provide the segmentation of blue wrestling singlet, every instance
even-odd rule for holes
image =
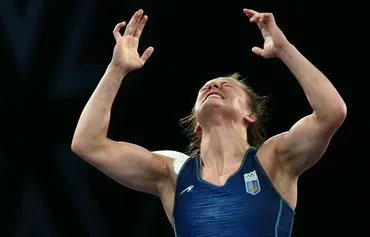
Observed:
[[[182,167],[178,175],[177,180],[173,213],[173,228],[177,237],[280,237],[290,237],[294,218],[294,211],[279,194],[270,181],[256,157],[256,148],[250,147],[247,151],[241,166],[227,181],[224,186],[216,186],[202,179],[199,174],[201,166],[201,162],[199,156],[193,158],[189,158]]]

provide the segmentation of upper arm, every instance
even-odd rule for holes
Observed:
[[[167,182],[169,173],[168,168],[171,161],[164,156],[163,155],[154,153],[140,146],[130,143],[113,141],[107,138],[103,143],[93,149],[85,150],[71,147],[75,153],[105,174],[118,182],[128,187],[136,190],[158,195],[160,186],[163,182]]]
[[[277,154],[285,169],[298,175],[300,174],[317,163],[326,151],[332,137],[340,126],[342,122],[328,121],[318,119],[315,113],[313,113],[303,118],[293,125],[289,131],[284,133],[279,136],[277,144]]]

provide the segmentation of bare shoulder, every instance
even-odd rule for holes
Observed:
[[[265,172],[274,187],[281,196],[294,208],[296,206],[296,202],[297,194],[296,196],[297,184],[297,177],[287,172],[278,154],[278,148],[279,144],[288,132],[284,132],[276,135],[266,140],[259,148],[257,152],[257,158],[262,168]]]
[[[271,174],[274,173],[280,169],[284,168],[283,167],[278,155],[278,146],[284,137],[288,132],[284,132],[273,136],[266,140],[259,148],[257,152],[257,157],[261,165],[264,169],[266,172]]]
[[[273,136],[269,138],[265,141],[263,145],[265,144],[272,143],[276,143],[282,139],[285,135],[289,133],[288,131],[284,132],[283,132]]]
[[[258,150],[258,153],[266,153],[276,152],[277,148],[277,147],[279,143],[284,137],[289,132],[282,132],[284,133],[280,133],[269,138],[262,144]]]

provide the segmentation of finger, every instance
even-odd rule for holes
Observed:
[[[263,49],[259,47],[254,47],[251,49],[253,50],[251,51],[257,55],[262,56]]]
[[[113,34],[116,41],[118,41],[121,36],[120,30],[126,25],[126,22],[124,21],[119,23],[115,26],[115,27],[113,31]]]
[[[251,9],[244,8],[243,11],[246,15],[250,18],[257,14],[258,14],[260,13]]]
[[[266,14],[262,14],[260,20],[260,21],[262,24],[266,23]]]
[[[135,32],[136,28],[136,27],[142,16],[143,12],[143,10],[142,9],[138,9],[140,10],[136,11],[132,17],[127,25],[126,29],[124,33],[124,35],[131,35]]]
[[[138,23],[135,31],[134,34],[135,37],[140,37],[147,21],[148,17],[147,15],[144,15],[140,20]]]
[[[258,14],[254,15],[251,19],[250,17],[250,22],[259,22],[261,18],[261,14]]]
[[[261,20],[260,18],[261,23],[265,24],[269,23],[269,22],[272,18],[272,13],[264,13],[263,15],[262,13]]]
[[[152,47],[148,47],[144,52],[141,57],[142,61],[145,63],[150,57],[154,51],[154,48]]]

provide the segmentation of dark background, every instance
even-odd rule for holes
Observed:
[[[59,1],[36,0],[32,1],[0,0],[0,49],[2,138],[0,145],[1,207],[0,236],[40,237],[79,236],[94,237],[127,236],[173,236],[172,229],[157,198],[147,194],[136,192],[118,184],[73,154],[70,149],[71,140],[79,115],[110,61],[114,44],[112,31],[116,23],[129,19],[137,9],[142,8],[150,17],[141,39],[140,52],[150,45],[156,50],[143,69],[132,73],[125,79],[113,107],[109,138],[129,141],[153,150],[167,149],[184,151],[188,142],[177,122],[191,111],[199,87],[212,78],[238,71],[248,78],[248,83],[258,94],[271,96],[270,106],[273,117],[266,126],[268,136],[288,130],[292,124],[311,111],[301,88],[284,65],[276,59],[264,59],[250,53],[253,46],[261,46],[263,41],[257,26],[249,22],[242,12],[243,7],[273,12],[277,23],[291,42],[332,81],[348,105],[348,118],[332,141],[321,161],[301,176],[298,203],[292,236],[334,236],[355,231],[359,225],[352,225],[358,218],[353,212],[361,201],[354,181],[357,177],[352,168],[358,156],[351,155],[352,137],[352,94],[351,81],[344,76],[348,60],[344,55],[346,46],[339,51],[337,45],[345,46],[349,27],[346,20],[333,24],[333,19],[343,18],[340,4],[324,6],[318,1],[287,0],[281,1],[148,1],[99,1],[95,0]]]

